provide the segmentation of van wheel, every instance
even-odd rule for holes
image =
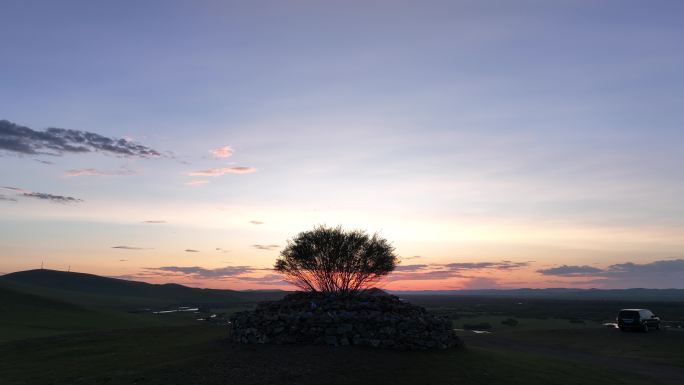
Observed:
[[[647,333],[649,331],[649,327],[647,323],[644,323],[643,326],[643,332]]]

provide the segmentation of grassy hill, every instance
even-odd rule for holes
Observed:
[[[181,306],[199,307],[224,311],[237,310],[252,306],[259,301],[280,298],[284,293],[272,292],[242,292],[227,290],[197,289],[175,284],[158,285],[104,277],[88,274],[46,270],[41,269],[8,274],[0,277],[0,331],[0,341],[16,340],[31,337],[40,337],[67,333],[194,324],[196,317],[191,314],[156,316],[151,314],[151,310],[159,310]]]
[[[167,324],[168,319],[150,317],[111,310],[88,307],[57,299],[19,291],[0,282],[0,341],[15,340],[30,337],[39,337],[65,333],[122,328],[157,326]]]
[[[173,306],[189,306],[232,307],[248,304],[252,304],[257,301],[282,298],[283,292],[242,292],[230,290],[204,289],[187,287],[179,284],[155,284],[104,277],[90,274],[41,269],[13,273],[0,276],[0,284],[18,291],[39,295],[88,306],[104,307],[128,311],[143,308],[161,308]]]

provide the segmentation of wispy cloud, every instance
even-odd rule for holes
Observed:
[[[200,252],[198,251],[200,250],[192,249],[186,249],[185,252],[196,253]]]
[[[221,158],[225,158],[230,157],[233,153],[234,151],[231,146],[226,145],[221,147],[216,148],[209,151],[214,157]]]
[[[99,152],[113,155],[146,158],[162,156],[159,152],[153,149],[125,139],[110,138],[92,132],[58,128],[48,128],[42,131],[37,131],[27,127],[21,126],[5,120],[0,120],[0,150],[30,155],[42,154],[61,155],[68,153],[82,153]]]
[[[638,264],[629,262],[618,264],[614,264],[608,267],[608,273],[613,274],[647,273],[671,273],[675,272],[680,273],[684,272],[684,259],[675,259],[671,260],[661,260],[643,264]]]
[[[251,273],[259,269],[248,266],[231,266],[213,269],[208,269],[197,266],[184,267],[182,266],[164,266],[156,268],[144,268],[149,272],[158,272],[156,271],[179,273],[193,276],[199,278],[220,278],[233,277],[247,273]]]
[[[681,282],[684,282],[684,259],[674,259],[670,260],[658,260],[647,263],[634,263],[630,262],[611,265],[603,269],[584,265],[580,266],[565,265],[536,271],[543,275],[572,278],[592,278],[592,280],[580,282],[586,284],[598,285],[602,287],[656,287],[660,288],[681,287]]]
[[[254,244],[252,247],[259,250],[273,250],[279,248],[279,245],[271,245]]]
[[[412,272],[416,271],[423,270],[429,267],[429,265],[425,264],[415,264],[413,265],[400,265],[396,267],[395,271],[402,272]]]
[[[135,275],[139,277],[170,276],[182,276],[193,279],[214,279],[229,280],[269,286],[278,285],[288,285],[280,275],[274,274],[272,269],[268,268],[261,268],[250,266],[229,266],[211,269],[198,266],[163,266],[154,268],[144,268],[144,272]]]
[[[237,166],[230,167],[215,168],[203,170],[198,171],[190,172],[186,175],[193,176],[205,176],[212,177],[221,176],[227,174],[244,174],[253,173],[257,171],[256,169],[251,167]]]
[[[120,245],[118,246],[114,246],[110,248],[116,249],[131,250],[151,250],[151,248],[146,248],[130,246]]]
[[[528,266],[530,262],[516,262],[505,260],[497,262],[475,262],[439,264],[421,264],[399,265],[389,277],[389,281],[420,280],[440,280],[452,278],[477,278],[463,272],[470,271],[495,270],[504,271],[519,269]]]
[[[500,288],[499,284],[497,280],[489,277],[474,277],[465,281],[463,285],[462,289],[471,290],[478,290],[485,289]]]
[[[506,261],[494,262],[487,262],[465,263],[455,263],[445,264],[444,266],[450,269],[455,270],[461,270],[484,269],[491,269],[506,270],[517,269],[528,266],[530,262],[515,262],[504,260]]]
[[[82,200],[74,197],[57,195],[51,194],[34,192],[21,194],[25,197],[33,198],[47,201],[55,203],[75,203],[82,202]]]
[[[54,203],[64,204],[84,202],[82,200],[74,197],[51,194],[46,193],[34,192],[20,188],[15,187],[3,186],[5,187],[0,187],[0,189],[16,193],[21,197],[37,199]],[[17,199],[11,198],[7,200],[15,200]]]
[[[675,259],[673,260],[663,260],[642,264],[638,264],[630,262],[611,265],[604,269],[589,266],[563,265],[558,267],[536,270],[543,275],[579,277],[618,277],[633,274],[656,273],[673,273],[684,272],[684,259]]]
[[[54,165],[54,162],[49,161],[45,160],[37,159],[32,159],[35,161],[43,164],[50,165]]]
[[[141,221],[141,223],[150,224],[165,224],[168,222],[165,220],[144,220],[146,221]]]
[[[13,198],[0,194],[0,201],[10,201],[15,202],[18,201],[14,198]]]
[[[208,180],[194,180],[192,181],[186,182],[185,185],[190,186],[198,186],[206,184],[210,183],[209,182]]]
[[[69,177],[92,176],[120,176],[135,175],[139,173],[135,171],[125,168],[118,170],[99,170],[92,168],[87,168],[85,169],[75,169],[69,170],[65,172],[64,176]]]
[[[603,272],[604,270],[602,269],[585,265],[579,266],[573,266],[564,265],[556,267],[538,270],[536,271],[543,275],[564,276],[572,277],[577,276],[585,276]]]
[[[265,222],[255,220],[252,220],[248,222],[254,225],[261,225],[265,223]]]
[[[272,285],[283,286],[289,284],[283,280],[282,276],[275,274],[268,274],[263,276],[258,277],[246,276],[239,276],[234,278],[240,281],[254,283],[264,285]]]
[[[399,270],[391,274],[388,279],[390,281],[401,281],[424,280],[442,280],[452,278],[471,278],[470,276],[466,276],[456,270],[440,269],[433,270],[425,269],[418,269],[413,271],[403,271]]]

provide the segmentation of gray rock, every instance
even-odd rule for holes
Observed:
[[[453,331],[450,320],[427,313],[423,308],[408,303],[390,295],[363,295],[355,297],[338,297],[328,296],[318,293],[294,293],[279,301],[260,303],[255,310],[237,313],[232,316],[230,326],[230,340],[241,343],[311,344],[370,346],[403,350],[412,349],[445,349],[463,345]]]

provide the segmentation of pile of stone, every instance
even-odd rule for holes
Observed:
[[[340,346],[354,345],[407,350],[445,349],[462,345],[461,341],[454,333],[450,320],[430,314],[424,308],[410,304],[392,295],[380,294],[376,291],[351,297],[343,297],[318,293],[293,293],[278,301],[260,303],[254,311],[239,312],[232,316],[230,322],[230,340],[241,343],[308,344],[320,344]]]

